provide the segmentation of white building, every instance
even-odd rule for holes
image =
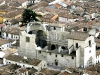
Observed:
[[[42,31],[45,30],[43,26],[42,27],[40,23],[34,23],[32,22],[28,24],[27,27],[26,31],[22,31],[20,35],[20,41],[19,54],[23,56],[27,56],[31,58],[36,58],[36,50],[37,46],[40,46],[44,47],[46,43],[43,44],[43,42],[46,42],[40,39],[45,39],[46,36],[42,36],[45,35],[45,32]],[[36,37],[39,36],[39,38]],[[36,44],[37,43],[39,44]]]
[[[22,66],[20,67],[30,68],[34,68],[39,71],[44,68],[47,68],[47,64],[46,61],[42,60],[36,59],[25,58],[20,56],[15,55],[11,55],[7,57],[5,62],[7,63],[5,64],[16,64]]]
[[[90,65],[96,64],[96,48],[95,50],[96,45],[94,39],[94,37],[93,36],[89,36],[89,34],[88,33],[80,32],[70,32],[72,33],[67,34],[69,33],[62,33],[64,34],[63,38],[65,38],[65,39],[64,43],[61,37],[61,41],[59,41],[59,39],[55,41],[54,42],[53,37],[52,35],[52,40],[50,40],[52,41],[48,40],[48,49],[40,50],[38,52],[38,56],[36,56],[40,59],[47,60],[48,64],[50,65],[64,67],[62,66],[77,67],[86,67]],[[58,36],[55,37],[58,38]]]
[[[0,38],[0,50],[6,50],[6,49],[11,47],[11,42],[8,40]]]
[[[65,66],[74,67],[84,67],[84,68],[90,65],[92,65],[96,64],[96,44],[94,40],[94,36],[89,35],[89,33],[85,31],[83,32],[68,32],[64,31],[64,27],[59,27],[47,25],[45,26],[43,27],[41,24],[37,23],[32,23],[27,27],[27,31],[25,33],[25,31],[21,34],[20,39],[20,47],[19,54],[23,56],[25,55],[26,56],[32,58],[36,58],[41,59],[47,61],[48,65],[63,67]],[[46,31],[42,31],[46,29],[44,27],[46,27],[47,30]],[[37,47],[41,47],[38,51]],[[28,41],[27,43],[27,39],[29,40],[30,39],[29,43]]]
[[[6,27],[5,29],[4,27],[1,33],[1,37],[5,39],[6,39],[19,40],[19,35],[20,29],[16,27]]]

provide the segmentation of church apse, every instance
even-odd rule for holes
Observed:
[[[36,44],[36,45],[42,47],[40,48],[45,48],[43,47],[47,46],[47,40],[46,42],[47,37],[46,33],[42,30],[38,30],[36,34],[36,40],[35,38]]]

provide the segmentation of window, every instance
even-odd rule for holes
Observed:
[[[56,58],[55,60],[55,64],[57,67],[58,63],[58,60]]]
[[[89,50],[89,53],[91,53],[91,50]]]
[[[74,59],[74,57],[72,55],[72,59]]]
[[[13,38],[13,35],[11,35],[11,38]]]
[[[57,57],[57,54],[54,56]]]
[[[6,37],[8,37],[8,33],[7,32]]]
[[[78,48],[78,43],[76,43],[76,48]]]
[[[62,53],[61,57],[65,56],[63,55]]]
[[[51,55],[51,52],[48,54]]]
[[[56,30],[56,27],[54,27],[54,30]]]
[[[41,51],[38,52],[41,54]]]
[[[89,40],[89,46],[91,46],[91,40]]]
[[[26,37],[26,42],[30,42],[30,38],[28,37]]]

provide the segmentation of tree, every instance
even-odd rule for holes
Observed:
[[[33,11],[29,9],[25,9],[23,12],[22,16],[23,22],[23,23],[27,23],[31,21],[37,21],[39,20],[35,17],[40,16],[34,12]]]

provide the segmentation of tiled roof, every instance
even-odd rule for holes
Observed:
[[[18,17],[15,19],[20,22],[21,20],[22,22],[22,16]]]
[[[52,20],[56,20],[58,18],[58,14],[56,15],[55,15],[50,19]]]
[[[27,1],[28,0],[18,0],[18,2],[23,3]]]
[[[7,57],[12,54],[12,52],[8,50],[3,50],[4,54],[5,53],[4,57]]]
[[[9,6],[13,6],[17,7],[21,6],[21,4],[17,2],[11,2],[10,1]]]
[[[8,33],[12,34],[19,35],[20,29],[17,27],[11,27],[13,28],[8,27],[4,30],[2,31]]]
[[[20,22],[16,19],[11,19],[10,22],[11,24],[15,24]]]
[[[16,9],[21,10],[19,9],[14,6],[7,6],[9,7],[4,10],[6,10],[6,14],[13,11],[18,10]]]
[[[12,75],[12,73],[15,73],[15,74],[13,74],[13,75],[18,75],[19,74],[19,71],[18,70],[22,68],[19,66],[15,64],[9,64],[9,65],[0,66],[0,75]],[[16,72],[16,73],[15,72]]]
[[[0,3],[4,2],[4,0],[0,0]]]
[[[89,34],[85,32],[73,32],[69,33],[70,34],[66,37],[69,39],[79,40],[82,41],[86,40],[89,36]]]
[[[95,42],[98,43],[100,43],[100,39],[96,38],[95,37]]]
[[[66,72],[63,72],[58,75],[70,75]]]
[[[6,10],[8,7],[8,5],[4,4],[5,5],[0,6],[0,10]]]
[[[74,19],[78,17],[76,16],[71,14],[67,12],[68,13],[64,12],[62,12],[57,15],[60,17],[65,17],[63,18]]]
[[[22,73],[23,73],[27,71],[27,69],[26,68],[22,68],[18,70]]]
[[[23,3],[27,1],[28,0],[5,0],[6,4],[12,2],[18,2]]]
[[[42,1],[38,3],[34,5],[33,5],[30,7],[28,8],[34,11],[34,9],[37,9],[39,7],[44,7],[48,5],[48,2],[44,1]]]
[[[56,8],[60,8],[61,6],[60,5],[56,3],[57,4],[53,4]]]
[[[31,59],[27,58],[29,59],[24,59],[23,57],[15,55],[11,55],[7,57],[8,60],[12,60],[13,61],[25,63],[31,65],[37,66],[41,61],[41,60],[36,59],[32,58],[34,59]]]
[[[56,75],[60,73],[60,71],[55,70],[51,70],[46,68],[44,70],[43,68],[40,72],[44,75]]]
[[[67,67],[65,69],[71,72],[74,72],[75,70],[75,68]]]
[[[84,69],[83,74],[95,75],[100,75],[96,72],[98,71],[91,71],[85,70]]]
[[[9,18],[13,18],[18,15],[22,14],[23,10],[15,10],[10,12],[9,12],[4,15],[4,17]]]
[[[1,45],[5,44],[10,43],[9,40],[4,39],[0,38],[0,45]]]
[[[10,2],[12,0],[5,0],[5,2],[6,4]]]
[[[99,39],[95,37],[96,46],[100,47],[100,39]],[[100,36],[99,35],[99,37],[100,37]]]
[[[33,68],[27,68],[28,70],[28,74],[30,75],[35,73],[36,71],[37,73],[37,70]]]
[[[96,64],[96,65],[92,65],[85,68],[83,72],[87,72],[89,74],[88,72],[92,73],[90,75],[93,75],[94,74],[94,75],[99,75],[100,72],[100,63]],[[93,72],[94,72],[94,73]],[[92,74],[93,73],[93,74]],[[96,74],[95,74],[96,73]],[[98,73],[98,74],[97,74]]]

